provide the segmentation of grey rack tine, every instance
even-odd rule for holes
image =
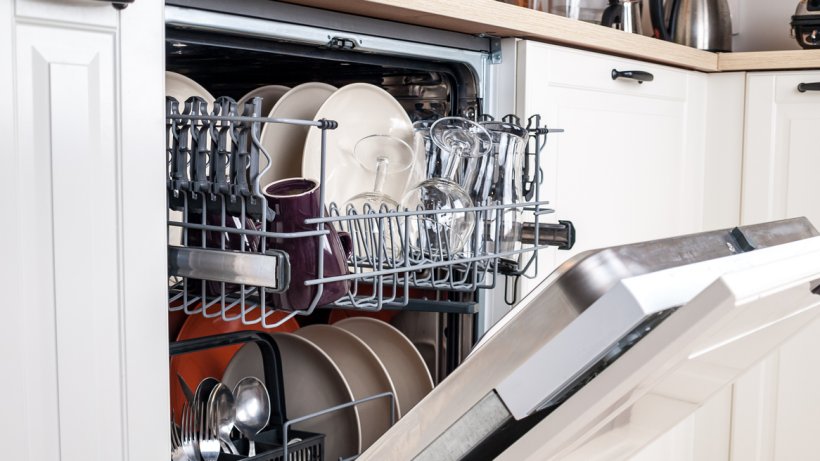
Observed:
[[[314,418],[372,401],[377,399],[388,398],[390,403],[390,421],[391,427],[395,422],[395,395],[391,392],[385,392],[328,408],[296,418],[286,421],[283,426],[282,431],[283,450],[282,459],[288,461],[288,433],[291,426]]]

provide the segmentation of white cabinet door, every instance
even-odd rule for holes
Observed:
[[[820,225],[820,183],[817,179],[816,173],[820,167],[817,130],[820,125],[820,92],[812,91],[801,93],[796,87],[801,83],[820,82],[820,71],[804,72],[755,73],[748,76],[743,182],[742,220],[745,224],[799,216],[807,216],[816,226]]]
[[[588,249],[653,239],[735,225],[738,221],[743,103],[743,76],[734,74],[714,78],[700,73],[533,42],[520,42],[518,49],[518,74],[517,111],[522,117],[540,113],[549,126],[566,129],[564,133],[551,135],[541,160],[545,177],[541,197],[552,201],[560,218],[572,220],[578,230],[576,248],[571,252],[555,252],[557,261],[544,262],[552,265]],[[641,84],[629,79],[611,79],[613,69],[651,72],[655,79]],[[724,139],[719,148],[709,149],[715,138]]]
[[[745,143],[743,170],[742,219],[745,224],[801,216],[807,216],[815,226],[820,226],[820,185],[816,173],[820,168],[820,147],[816,130],[820,124],[820,93],[809,91],[801,94],[797,88],[800,83],[820,82],[820,72],[816,71],[751,73],[747,79]],[[786,460],[815,459],[820,448],[820,399],[817,391],[820,387],[820,324],[813,323],[735,384],[733,411],[732,460]]]
[[[0,200],[0,215],[4,216],[0,242],[0,285],[6,306],[0,343],[7,363],[0,388],[5,398],[4,416],[15,415],[1,427],[7,459],[80,461],[85,460],[161,459],[168,456],[167,405],[167,334],[165,308],[164,152],[163,139],[163,26],[161,2],[140,1],[120,12],[103,2],[74,1],[18,0],[0,2],[0,93],[7,105],[0,116],[0,133],[5,145],[0,151],[4,191]]]
[[[553,135],[541,162],[545,177],[542,196],[551,200],[562,219],[571,219],[578,229],[577,244],[571,252],[559,252],[558,259],[565,259],[584,250],[659,238],[700,230],[702,226],[703,162],[702,146],[705,133],[697,115],[705,109],[705,78],[690,72],[644,63],[524,41],[519,48],[525,77],[524,90],[520,92],[518,110],[526,115],[541,114],[550,126],[566,129],[565,133]],[[654,74],[654,81],[641,84],[633,80],[611,78],[612,69],[646,71]]]

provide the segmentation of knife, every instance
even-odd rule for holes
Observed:
[[[177,373],[177,377],[182,390],[185,397],[188,403],[192,404],[194,397],[193,392],[179,373]]]

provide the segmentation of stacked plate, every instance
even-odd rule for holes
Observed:
[[[369,166],[361,165],[354,155],[353,148],[359,140],[372,135],[386,135],[398,138],[413,146],[413,124],[406,112],[395,98],[379,87],[364,83],[354,83],[338,89],[325,83],[309,82],[290,88],[279,85],[268,85],[253,90],[238,100],[241,104],[255,97],[262,97],[262,114],[272,118],[311,120],[328,119],[337,121],[340,127],[327,133],[327,146],[325,191],[328,202],[335,202],[340,205],[358,193],[370,191],[375,179],[375,171]],[[260,186],[285,178],[301,177],[319,180],[321,175],[321,129],[288,124],[266,123],[262,131],[260,141],[267,155],[260,155]],[[166,72],[166,94],[183,102],[190,96],[202,96],[210,105],[215,99],[199,84],[187,77],[171,72]],[[406,189],[424,179],[422,168],[411,168],[394,175],[386,182],[383,192],[398,202]],[[413,165],[424,165],[423,152],[416,152]]]
[[[313,325],[299,329],[293,333],[276,333],[272,335],[280,351],[284,382],[285,405],[288,419],[294,419],[340,405],[390,391],[395,397],[395,414],[396,420],[414,407],[434,386],[425,364],[415,347],[403,334],[387,323],[374,319],[361,317],[342,320],[335,325]],[[362,452],[375,442],[391,425],[389,399],[373,400],[295,424],[295,429],[325,434],[326,459],[346,458]],[[264,372],[260,350],[255,344],[247,344],[239,350],[227,366],[222,381],[230,387],[246,376],[254,376],[264,381]]]

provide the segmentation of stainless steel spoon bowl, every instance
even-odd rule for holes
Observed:
[[[253,438],[263,429],[267,426],[271,411],[270,397],[264,384],[255,377],[245,377],[236,384],[233,392],[235,399],[235,425],[250,442],[249,456],[255,456],[255,444]]]
[[[230,435],[235,423],[235,400],[231,389],[222,383],[219,383],[211,392],[208,403],[208,416],[212,422],[212,427],[216,430],[216,434],[219,439],[231,454],[240,454],[230,439]]]

